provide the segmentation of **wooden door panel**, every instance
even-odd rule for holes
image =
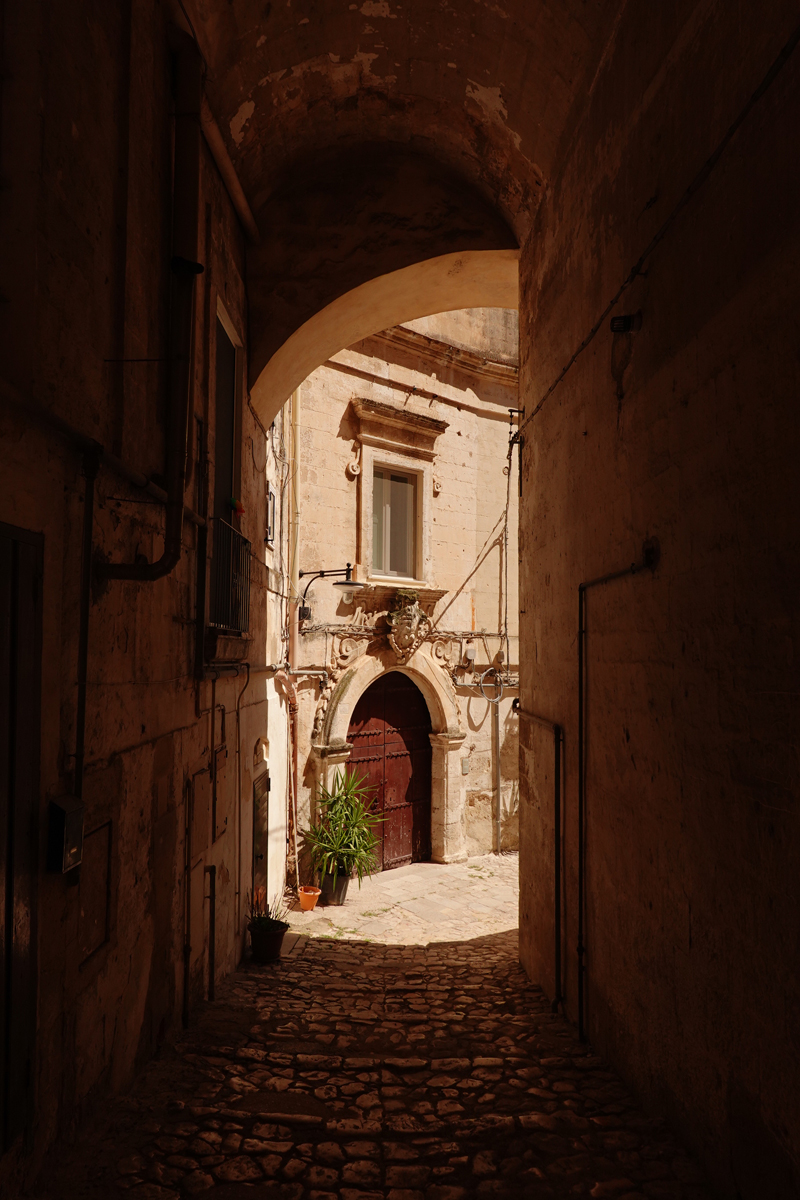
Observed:
[[[387,811],[384,827],[384,869],[391,869],[411,862],[413,850],[412,829],[413,825],[411,808],[407,805]]]
[[[410,753],[404,747],[400,750],[386,746],[384,757],[384,804],[386,809],[407,805],[410,798],[408,793],[412,775],[412,761]]]
[[[412,681],[400,672],[391,672],[377,679],[359,699],[350,722],[348,741],[353,745],[349,765],[360,774],[367,774],[367,782],[375,786],[375,796],[371,807],[385,818],[376,831],[379,838],[378,859],[383,870],[430,858],[430,798],[431,774],[430,719],[424,697]]]

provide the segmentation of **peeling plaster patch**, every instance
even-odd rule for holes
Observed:
[[[328,56],[329,60],[333,63],[340,63],[340,56],[329,51]]]
[[[398,15],[391,13],[387,0],[365,0],[364,4],[361,6],[360,11],[364,16],[383,17],[387,17],[396,20]]]
[[[451,62],[447,62],[447,67],[451,69],[456,69],[456,63]]]
[[[499,87],[486,87],[469,80],[466,90],[467,96],[475,100],[478,105],[483,109],[487,116],[498,118],[504,123],[507,118],[507,109]]]
[[[507,128],[506,124],[508,115],[506,105],[503,99],[500,87],[486,87],[470,80],[467,85],[466,96],[477,104],[488,120],[496,124],[501,124]],[[507,130],[518,150],[521,142],[520,135],[511,130]]]
[[[302,25],[309,24],[309,18],[302,18],[298,23],[298,25]]]
[[[362,32],[366,35],[368,34],[372,34],[376,32],[373,26],[365,25]]]
[[[256,48],[260,48],[266,41],[266,35],[261,35],[257,41]]]
[[[378,58],[378,54],[372,54],[365,52],[359,52],[353,56],[352,62],[361,66],[365,76],[373,78],[372,63]]]
[[[247,100],[242,104],[230,123],[230,131],[234,142],[238,147],[244,138],[244,128],[255,110],[255,103],[251,100]]]

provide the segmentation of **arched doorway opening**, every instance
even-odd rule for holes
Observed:
[[[377,868],[383,871],[431,858],[431,778],[432,750],[430,736],[432,729],[428,707],[420,690],[407,675],[396,671],[382,674],[364,692],[357,703],[350,720],[347,738],[352,747],[349,764],[371,789],[371,809],[383,819],[376,829],[378,835]]]

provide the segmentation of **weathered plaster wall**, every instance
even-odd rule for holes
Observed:
[[[526,431],[521,535],[522,705],[564,724],[566,741],[566,923],[564,933],[567,1011],[576,1017],[577,584],[636,561],[645,536],[659,537],[662,555],[658,569],[589,591],[587,648],[586,1012],[589,1038],[623,1068],[643,1098],[672,1117],[709,1167],[724,1196],[794,1196],[800,1187],[797,940],[800,927],[797,886],[797,456],[798,168],[793,150],[799,114],[800,61],[795,54],[734,137],[709,179],[677,220],[615,311],[642,313],[641,331],[613,336],[606,324]],[[797,20],[793,5],[739,5],[628,6],[525,252],[522,271],[521,399],[530,413],[761,80]],[[552,878],[532,866],[552,846],[552,739],[546,730],[523,724],[521,953],[528,972],[552,986]]]
[[[209,778],[212,684],[194,682],[197,530],[185,523],[181,562],[171,575],[153,584],[97,582],[91,602],[85,776],[85,855],[77,887],[43,869],[48,799],[71,792],[74,761],[79,580],[84,484],[79,453],[60,435],[6,406],[1,407],[0,521],[43,533],[45,549],[37,1034],[34,1059],[36,1116],[24,1165],[19,1144],[0,1164],[0,1192],[40,1164],[43,1152],[108,1092],[125,1087],[181,1019],[185,925],[184,836],[192,782]],[[134,4],[129,28],[125,6],[85,5],[77,27],[74,4],[55,8],[32,3],[7,14],[5,60],[32,66],[4,87],[2,290],[5,300],[2,376],[27,401],[43,405],[140,471],[163,483],[170,211],[170,70],[164,13],[155,5]],[[216,682],[216,744],[221,751],[218,802],[223,835],[193,858],[190,898],[193,919],[191,992],[193,1002],[206,993],[208,963],[205,865],[217,865],[217,974],[221,979],[242,957],[245,890],[250,884],[253,785],[256,742],[268,738],[266,675],[254,675],[236,710],[245,674]],[[214,164],[203,144],[199,206],[201,261],[195,308],[192,410],[186,503],[202,512],[214,479],[214,320],[219,296],[246,349],[247,318],[243,238]],[[116,562],[159,558],[163,544],[164,512],[160,504],[103,467],[96,487],[94,553]],[[243,394],[238,485],[245,509],[240,528],[253,544],[250,660],[265,662],[268,598],[279,585],[264,558],[265,440]],[[278,702],[273,723],[280,785],[271,818],[276,834],[285,808],[285,727]],[[208,430],[207,456],[200,448],[195,419]]]

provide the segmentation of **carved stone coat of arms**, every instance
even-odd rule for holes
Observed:
[[[426,638],[432,627],[430,619],[420,608],[417,593],[401,589],[397,593],[393,607],[387,614],[386,618],[388,626],[388,640],[391,647],[401,662],[406,662]]]

